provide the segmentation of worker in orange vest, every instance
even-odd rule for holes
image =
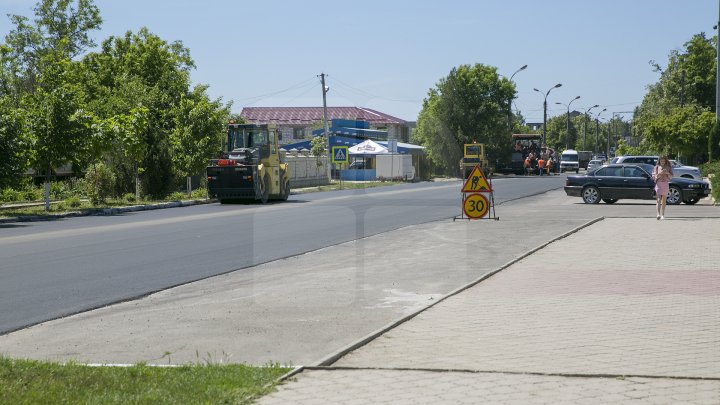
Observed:
[[[530,160],[530,156],[529,156],[525,158],[524,164],[525,174],[528,175],[530,174],[531,167]]]
[[[539,176],[542,176],[544,171],[544,167],[545,161],[541,156],[538,160],[538,168]]]
[[[552,159],[548,158],[546,164],[545,163],[547,170],[547,174],[550,175],[551,175]]]

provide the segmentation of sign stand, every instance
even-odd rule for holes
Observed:
[[[461,191],[462,195],[462,205],[461,215],[453,217],[453,221],[460,219],[474,220],[479,219],[490,219],[497,220],[501,219],[496,214],[494,200],[494,193],[491,179],[486,178],[479,165],[476,165],[466,180]],[[489,192],[489,199],[484,195]]]

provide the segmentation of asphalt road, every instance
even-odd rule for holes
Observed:
[[[409,184],[392,187],[292,195],[287,203],[260,205],[224,205],[214,204],[117,215],[74,218],[43,222],[3,224],[0,230],[0,335],[45,321],[139,297],[175,286],[287,257],[417,224],[450,218],[460,214],[460,181]],[[562,187],[565,177],[495,179],[494,184],[496,205]]]

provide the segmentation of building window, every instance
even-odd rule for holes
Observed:
[[[294,128],[293,131],[293,139],[300,139],[300,140],[304,139],[305,132],[305,128]]]

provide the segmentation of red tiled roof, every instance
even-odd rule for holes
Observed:
[[[247,122],[256,124],[263,123],[288,124],[290,125],[305,124],[310,125],[323,119],[323,107],[244,107],[240,114]],[[372,126],[379,126],[391,124],[406,124],[406,121],[368,108],[352,107],[327,107],[328,120],[335,119],[340,119],[361,120],[369,122]]]

